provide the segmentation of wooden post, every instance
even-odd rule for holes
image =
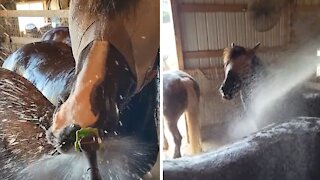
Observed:
[[[179,69],[182,70],[184,69],[184,64],[183,51],[181,35],[181,31],[180,26],[181,28],[180,19],[179,4],[179,0],[170,0],[171,2],[172,13],[173,19],[174,30],[175,34],[176,48],[178,60]]]

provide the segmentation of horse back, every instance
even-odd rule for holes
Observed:
[[[48,99],[55,105],[57,105],[61,94],[66,94],[71,88],[71,83],[74,73],[75,64],[72,53],[71,48],[67,45],[63,43],[59,42],[49,41],[42,41],[44,42],[39,42],[28,44],[22,47],[8,57],[5,61],[2,67],[17,73],[25,78],[35,85],[44,95]]]
[[[186,85],[191,83],[193,85],[193,89],[198,99],[199,99],[200,95],[200,88],[198,84],[194,79],[193,77],[186,73],[181,71],[169,71],[163,73],[163,98],[164,114],[170,116],[175,116],[175,114],[182,114],[187,107],[188,105],[188,93],[189,93],[187,88]]]
[[[71,41],[70,37],[69,28],[67,27],[56,27],[46,32],[42,37],[41,41],[53,41],[62,42],[70,46],[71,48]]]

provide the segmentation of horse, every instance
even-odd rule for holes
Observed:
[[[230,100],[238,93],[240,93],[240,95],[245,115],[250,116],[249,118],[256,118],[252,116],[259,116],[257,120],[261,124],[262,123],[266,124],[271,122],[288,120],[288,119],[300,116],[320,117],[319,109],[320,101],[320,94],[318,91],[306,88],[301,83],[292,88],[292,89],[281,97],[276,99],[275,103],[270,104],[267,103],[263,105],[264,106],[263,112],[253,103],[257,98],[257,94],[260,92],[269,93],[264,91],[263,91],[271,77],[265,66],[256,54],[256,52],[261,43],[257,43],[253,48],[245,48],[241,46],[237,46],[233,42],[230,47],[225,48],[223,56],[225,73],[225,78],[220,87],[219,90],[223,99]],[[266,99],[262,101],[268,101]],[[258,105],[262,106],[262,104]]]
[[[48,40],[48,41],[37,42],[25,45],[20,48],[9,56],[3,63],[2,68],[7,69],[16,73],[22,76],[31,82],[53,105],[58,106],[61,102],[65,101],[72,88],[72,84],[75,72],[75,60],[74,60],[71,47],[61,42],[52,41]]]
[[[258,83],[262,81],[267,74],[266,68],[265,67],[258,56],[256,56],[256,52],[260,45],[258,42],[252,49],[241,47],[243,46],[238,46],[232,43],[230,48],[225,48],[223,53],[223,57],[225,73],[225,78],[221,85],[219,89],[221,94],[224,99],[229,100],[233,99],[233,98],[239,91],[244,110],[248,107],[250,101],[251,101],[253,90],[256,89]]]
[[[53,41],[62,42],[70,46],[71,48],[71,42],[70,38],[69,29],[68,27],[55,27],[57,28],[53,28],[48,31],[42,36],[41,41]]]
[[[159,4],[144,0],[139,0],[127,2],[108,0],[94,1],[96,2],[75,0],[70,2],[70,11],[69,22],[72,50],[75,66],[67,70],[71,73],[62,78],[67,85],[64,89],[71,87],[60,100],[51,117],[50,127],[46,129],[47,140],[62,154],[72,153],[75,140],[75,132],[81,128],[90,127],[97,128],[103,142],[110,141],[106,149],[111,154],[107,156],[104,150],[99,151],[100,160],[97,160],[102,177],[109,177],[120,178],[116,172],[103,170],[115,166],[117,170],[125,168],[120,177],[138,179],[149,170],[155,162],[159,150],[158,145],[156,122],[158,82],[157,76],[159,57],[158,53],[159,45]],[[20,66],[12,69],[23,69],[31,63],[36,63],[43,58],[31,59],[40,54],[44,57],[48,57],[36,47],[33,52],[38,55],[29,54],[30,59],[25,58],[23,63],[12,63]],[[32,74],[36,71],[25,68],[25,72]],[[58,71],[59,67],[47,69],[54,72]],[[67,178],[56,172],[56,177]],[[50,87],[54,89],[53,83],[45,83]],[[35,67],[40,69],[46,62],[41,65]],[[117,140],[124,143],[111,143]],[[36,174],[40,174],[45,175],[37,170]],[[34,73],[35,77],[42,77]],[[35,78],[34,85],[39,78]],[[46,79],[43,81],[50,81],[53,79]],[[111,165],[107,162],[116,162]],[[62,93],[57,93],[59,98]],[[116,164],[122,161],[122,165]],[[97,170],[91,168],[91,172]],[[61,58],[57,61],[66,60]],[[59,42],[49,42],[53,44]]]
[[[166,138],[171,138],[174,142],[174,151],[173,158],[178,158],[182,156],[180,150],[182,137],[177,127],[177,123],[181,115],[186,111],[187,117],[187,130],[188,138],[190,141],[191,150],[193,154],[201,152],[201,141],[199,115],[199,107],[200,89],[199,85],[192,76],[182,71],[167,71],[162,74],[163,82],[163,104],[164,126],[169,132],[164,139],[166,141]]]

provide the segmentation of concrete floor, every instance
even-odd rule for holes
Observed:
[[[242,138],[242,137],[237,138],[231,137],[229,135],[229,124],[225,123],[226,124],[214,125],[213,125],[209,127],[202,127],[201,131],[202,141],[202,146],[203,152],[206,152],[210,150],[214,150],[219,148],[236,140]],[[191,156],[186,136],[186,131],[184,118],[183,116],[179,119],[178,126],[178,127],[183,138],[182,140],[181,153],[182,156]],[[170,158],[172,155],[170,147],[168,150],[162,150],[164,151],[164,155],[163,159],[172,159]]]

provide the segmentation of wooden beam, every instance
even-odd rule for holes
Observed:
[[[306,11],[304,12],[311,11],[320,11],[320,5],[298,5],[297,8],[298,11]]]
[[[247,10],[247,4],[221,4],[203,3],[184,3],[180,5],[180,8],[181,12],[246,12]]]
[[[22,45],[32,43],[34,42],[38,42],[41,41],[41,38],[24,37],[13,37],[15,36],[11,37],[12,43],[15,44],[24,44]]]
[[[183,51],[181,35],[181,30],[179,7],[179,1],[177,0],[171,0],[172,15],[174,28],[175,36],[176,45],[176,49],[178,61],[179,69],[183,70],[184,68],[184,62]]]
[[[221,49],[217,50],[213,50],[197,51],[186,51],[182,54],[184,54],[184,58],[187,59],[199,58],[216,57],[221,57],[223,52],[223,50]]]
[[[218,57],[222,57],[224,49],[218,49],[216,50],[210,50],[192,51],[185,51],[183,52],[185,60],[186,59],[194,59],[201,58]],[[283,52],[282,51],[288,50],[287,46],[277,46],[275,47],[262,47],[258,49],[258,53],[279,52]]]
[[[10,10],[4,11],[6,10],[0,10],[0,17],[54,17],[67,18],[68,16],[68,10]]]
[[[224,4],[206,3],[184,3],[179,6],[181,12],[247,12],[248,10],[248,5],[246,4]],[[320,5],[298,5],[297,8],[298,11],[320,11]]]

